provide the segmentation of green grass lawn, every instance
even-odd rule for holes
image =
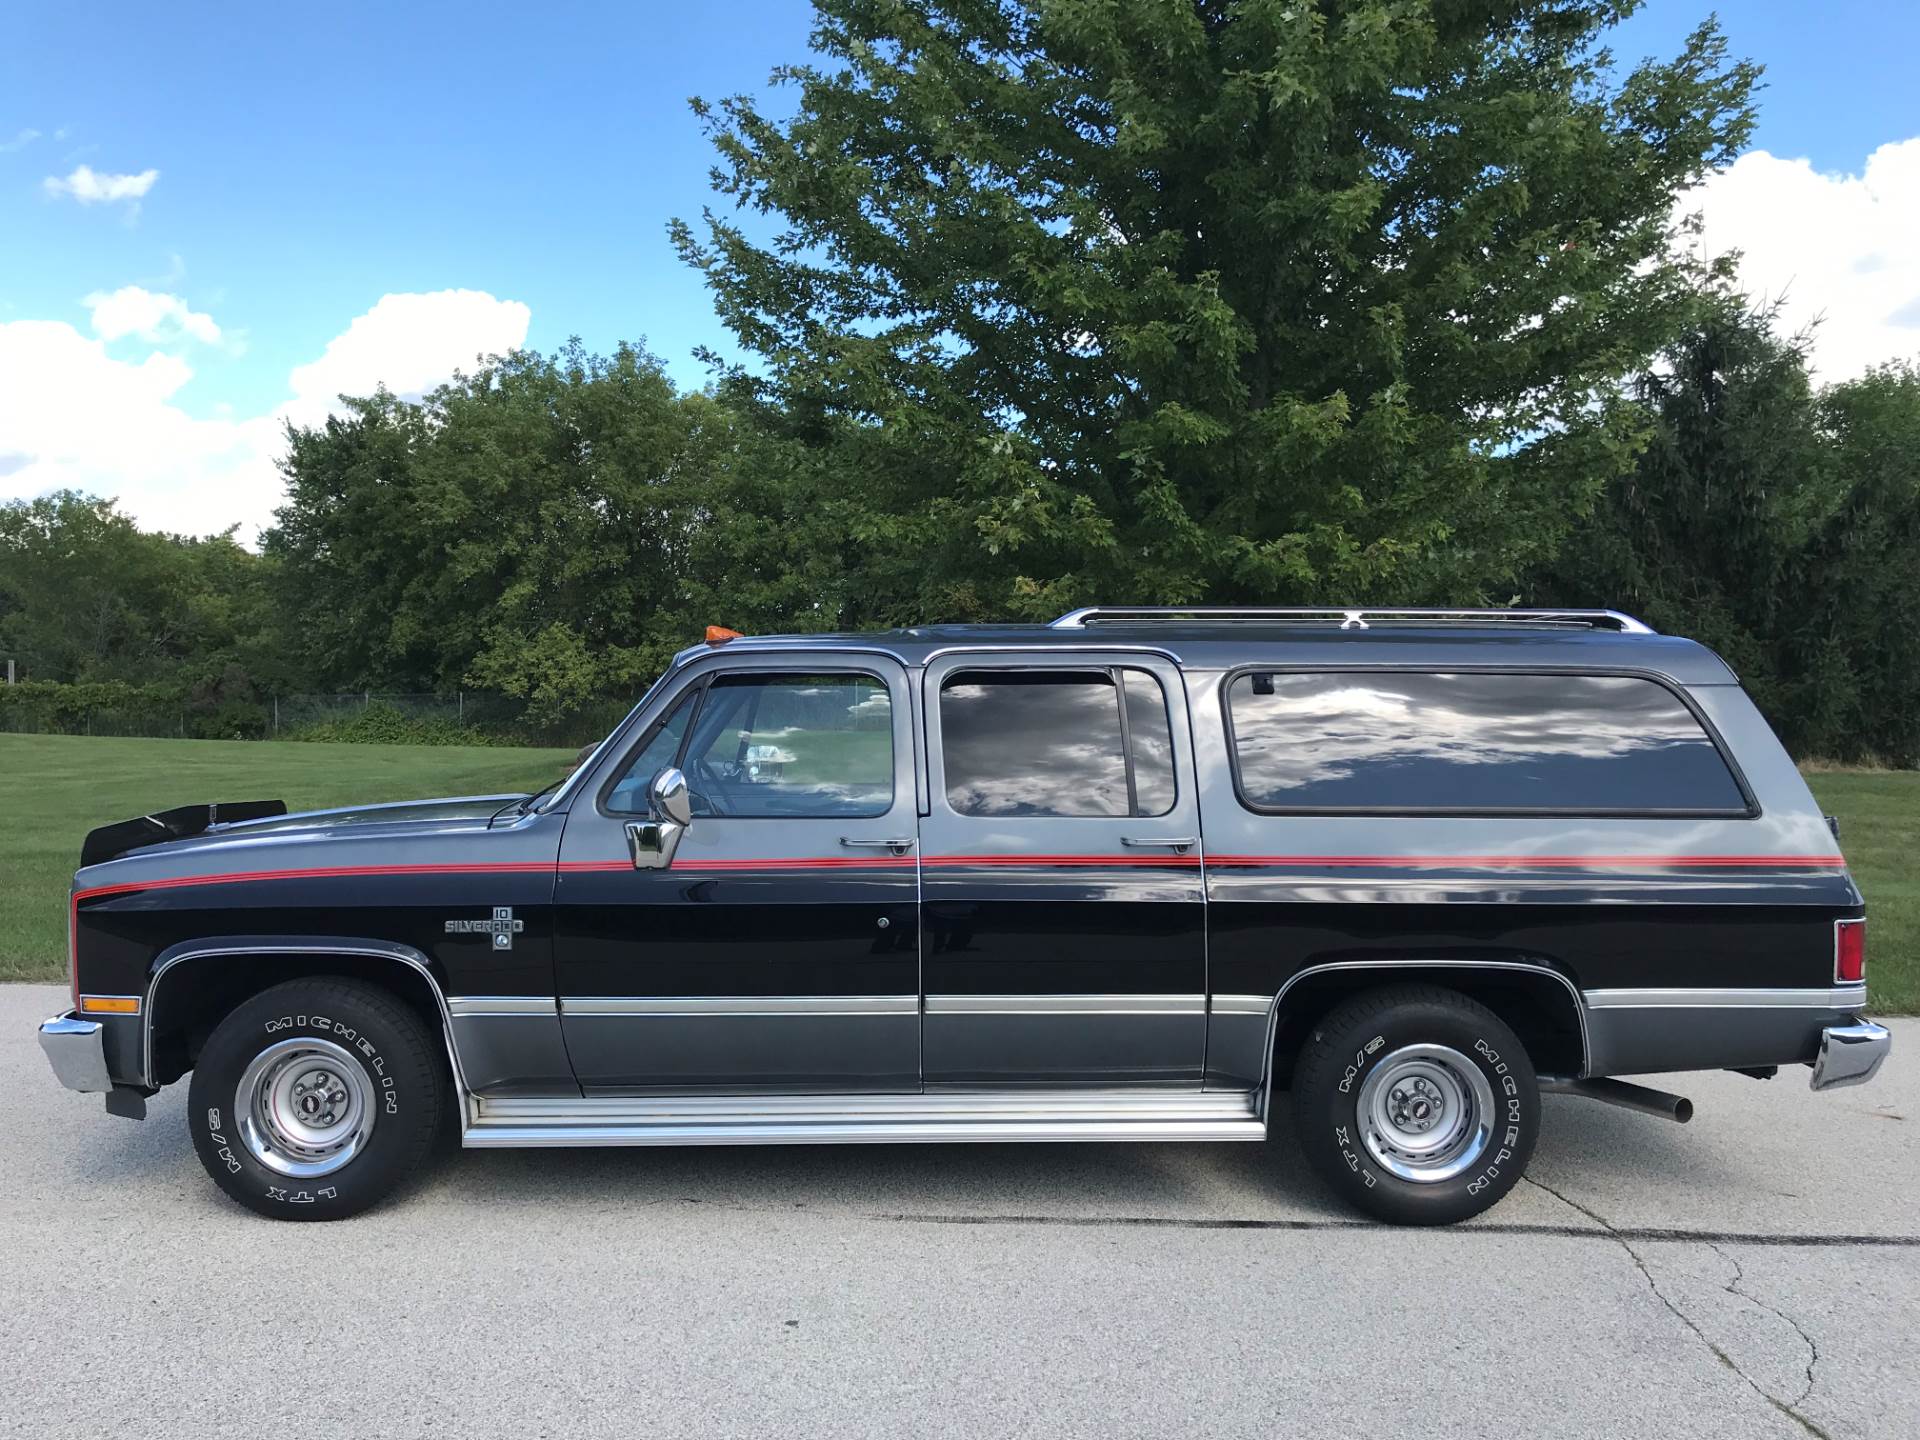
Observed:
[[[351,803],[538,788],[560,773],[574,752],[549,750],[91,738],[0,734],[0,979],[64,979],[65,898],[83,836],[92,827],[155,809],[204,801],[282,798],[295,810]],[[1869,978],[1874,1012],[1920,1014],[1920,772],[1822,771],[1808,777],[1823,807],[1840,818],[1844,851],[1870,905]]]
[[[1807,775],[1808,782],[1825,810],[1839,818],[1842,847],[1852,873],[1868,901],[1868,970],[1870,1010],[1877,1013],[1920,1014],[1920,771],[1822,771]]]
[[[90,828],[158,809],[216,800],[284,799],[292,810],[435,796],[522,791],[538,788],[562,773],[574,750],[143,739],[0,734],[0,980],[64,980],[65,901],[84,835]]]

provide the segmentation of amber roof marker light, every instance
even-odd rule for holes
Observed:
[[[707,625],[705,635],[705,643],[711,646],[719,646],[735,639],[742,638],[741,633],[726,627],[714,625]]]

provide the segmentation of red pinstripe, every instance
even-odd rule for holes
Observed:
[[[1470,869],[1585,868],[1589,869],[1844,868],[1844,858],[1830,855],[1227,855],[1208,856],[1205,865],[1221,868],[1443,868]],[[284,880],[473,874],[618,872],[631,868],[626,860],[599,861],[418,864],[317,867],[156,878],[95,886],[72,893],[74,911],[82,900],[141,891]],[[1199,868],[1203,861],[1195,855],[962,854],[926,857],[926,865],[941,867],[1045,868]],[[911,856],[733,857],[677,860],[674,870],[732,872],[776,870],[884,870],[913,868],[917,860]]]

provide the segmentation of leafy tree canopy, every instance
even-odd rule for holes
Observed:
[[[1666,252],[1674,197],[1746,140],[1756,70],[1730,60],[1711,22],[1671,61],[1618,71],[1599,41],[1632,0],[1192,0],[819,0],[815,64],[775,72],[795,96],[791,119],[774,119],[748,99],[696,104],[719,148],[718,189],[775,226],[709,211],[701,229],[676,221],[676,244],[708,277],[727,325],[764,360],[766,387],[792,419],[841,446],[894,550],[912,550],[917,565],[867,592],[879,618],[1044,614],[1086,601],[1469,600],[1494,595],[1552,548],[1570,516],[1632,461],[1640,420],[1614,390],[1689,317],[1695,279]]]

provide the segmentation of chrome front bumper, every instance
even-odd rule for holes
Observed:
[[[78,1018],[69,1012],[44,1021],[39,1028],[39,1041],[59,1081],[68,1089],[84,1093],[106,1093],[114,1088],[106,1063],[102,1022]]]
[[[1829,1027],[1822,1031],[1820,1049],[1812,1067],[1811,1088],[1816,1091],[1865,1083],[1872,1078],[1891,1050],[1891,1034],[1886,1028],[1865,1019],[1857,1019],[1853,1024]]]

